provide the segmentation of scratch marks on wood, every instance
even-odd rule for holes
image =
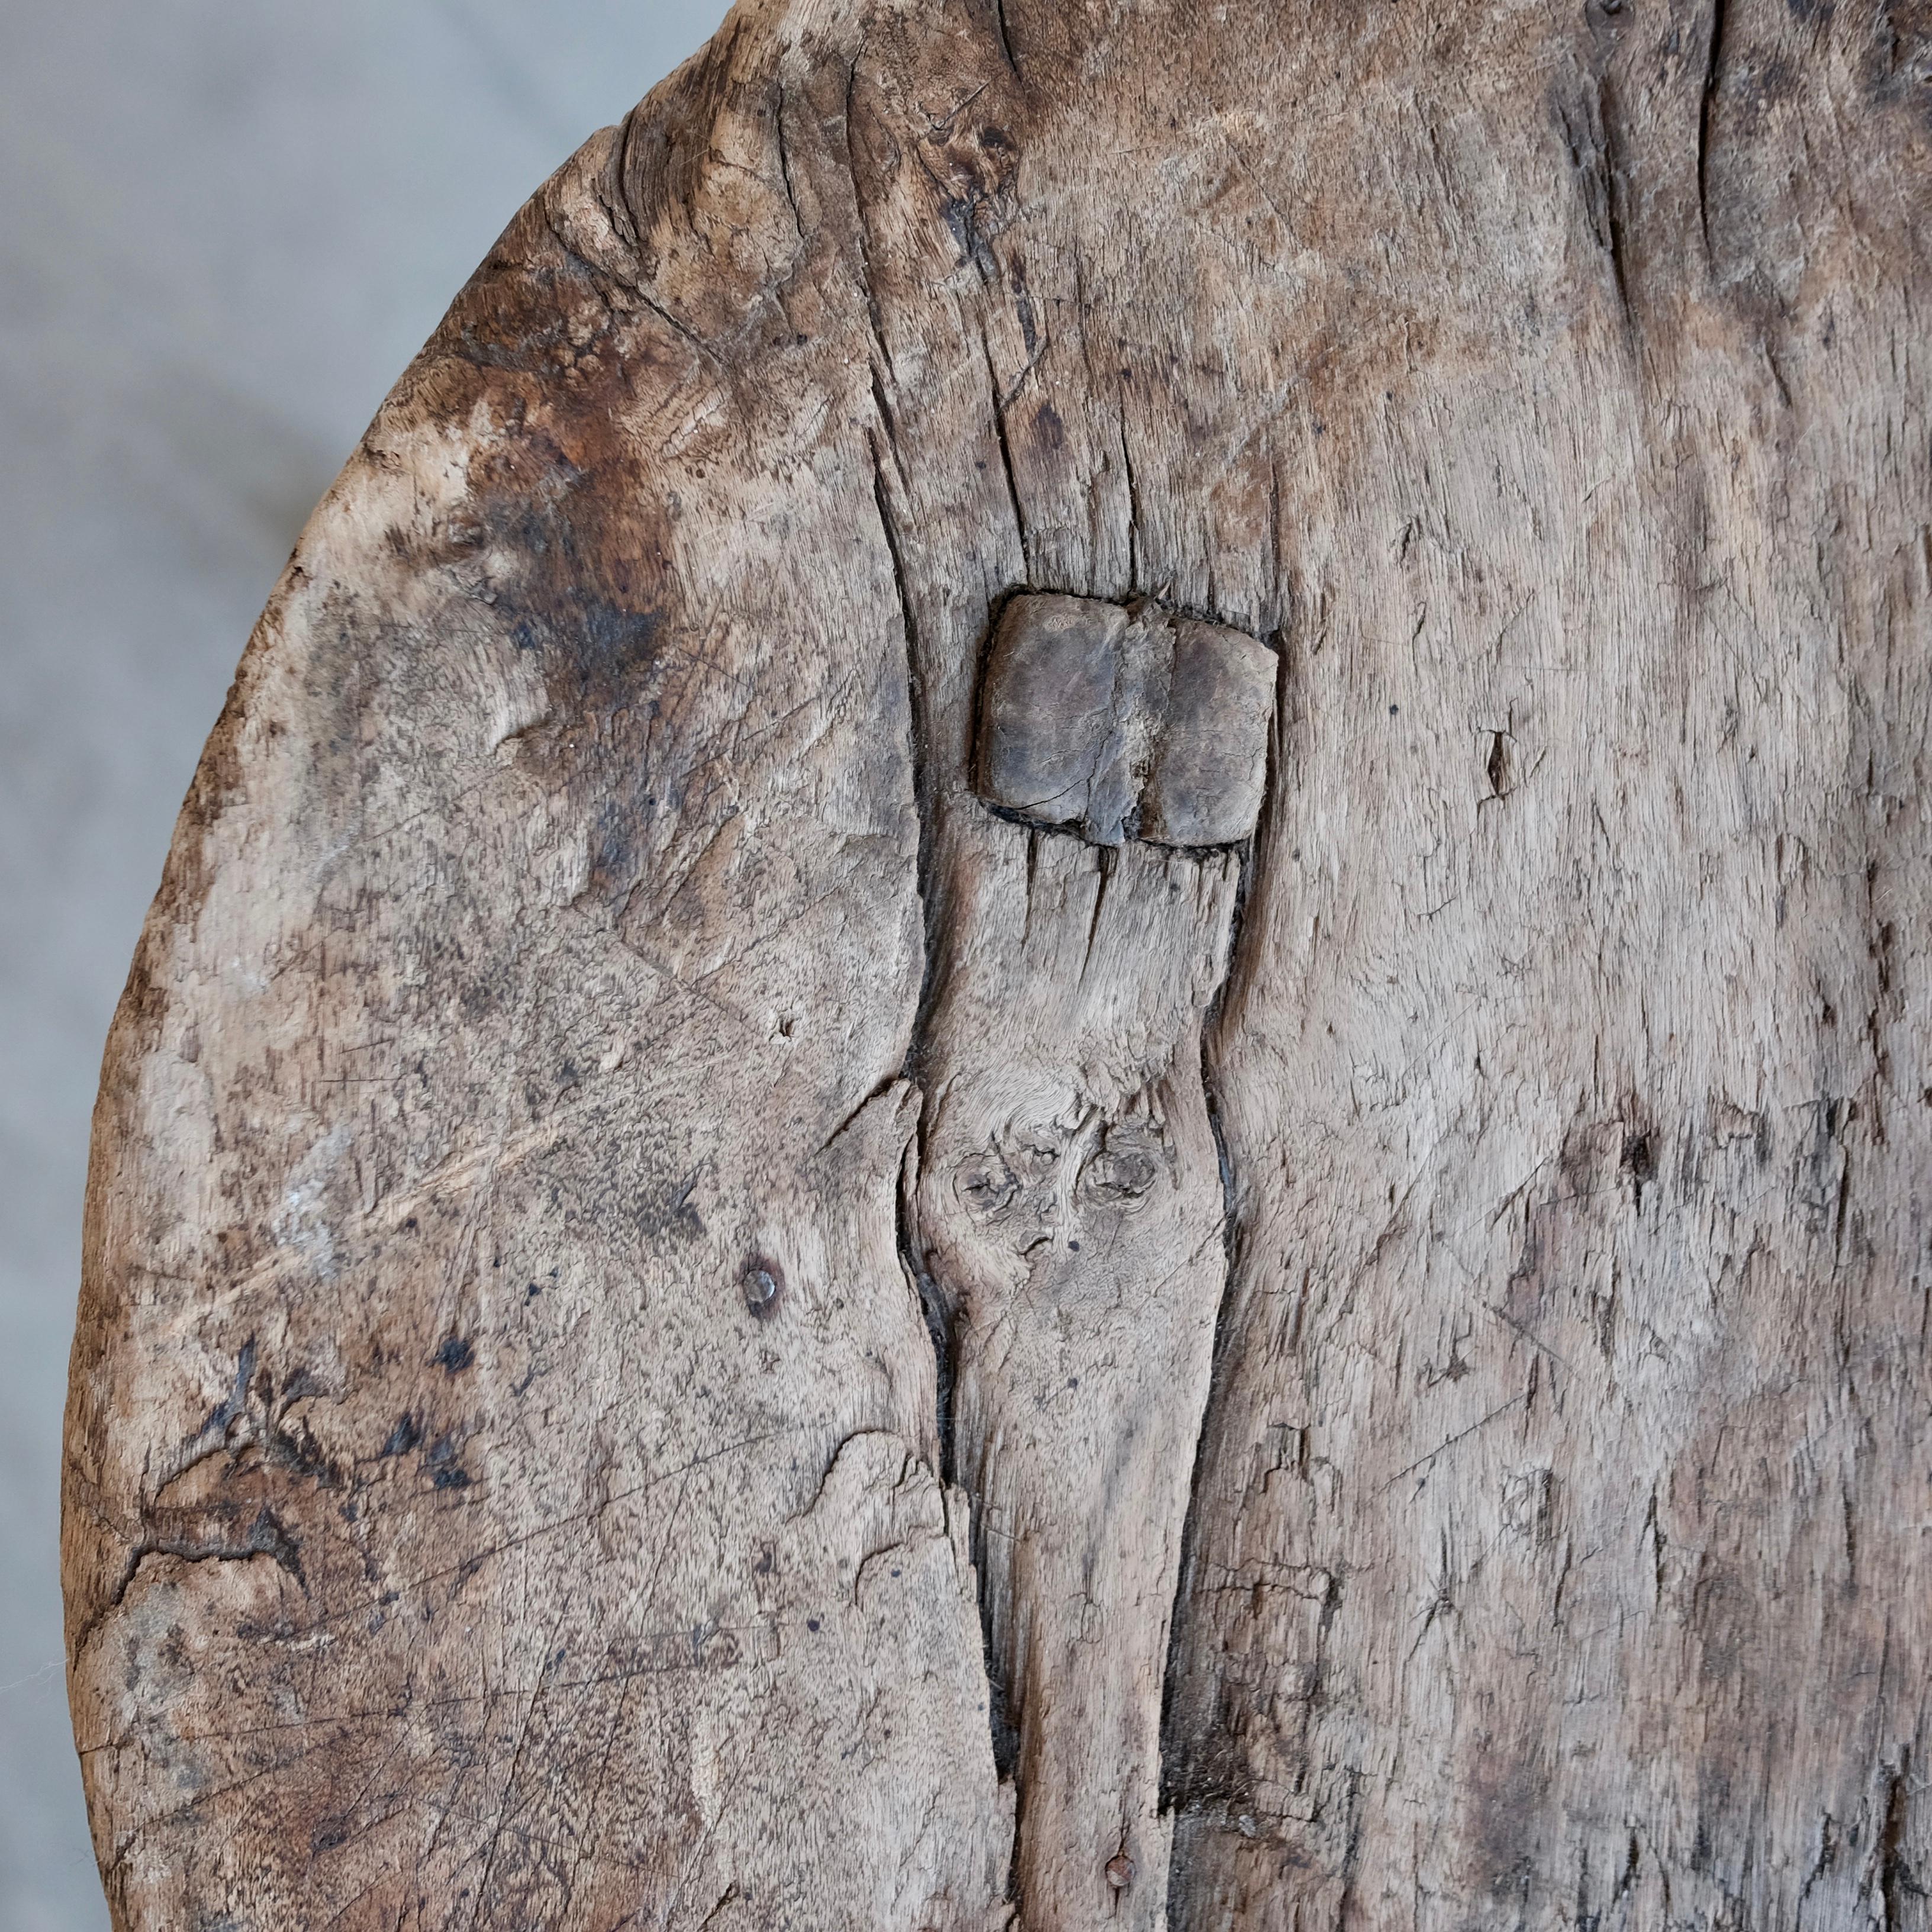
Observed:
[[[1924,902],[1932,436],[1928,436],[1923,4],[1413,10],[771,0],[556,177],[462,293],[302,542],[203,766],[104,1065],[69,1426],[64,1547],[76,1724],[118,1923],[638,1929],[639,1918],[1036,1932],[1516,1924],[1912,1927],[1926,1910],[1926,1620],[1910,1590],[1928,1446],[1922,1202],[1932,1198]]]

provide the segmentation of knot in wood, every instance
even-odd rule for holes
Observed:
[[[968,1154],[954,1171],[953,1193],[976,1226],[1078,1223],[1090,1214],[1132,1214],[1145,1202],[1164,1174],[1172,1178],[1174,1156],[1159,1126],[1142,1118],[1110,1120],[1096,1116],[1070,1128],[1061,1122],[1023,1124],[1010,1128]],[[1030,1232],[1016,1234],[1023,1247],[1033,1244]]]

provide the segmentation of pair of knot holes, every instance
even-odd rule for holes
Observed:
[[[741,1279],[741,1288],[746,1305],[753,1316],[760,1320],[769,1319],[776,1311],[784,1293],[784,1276],[777,1262],[764,1256],[754,1256],[746,1265]]]
[[[1043,1142],[1016,1144],[1010,1155],[992,1147],[964,1163],[956,1178],[956,1193],[976,1220],[988,1222],[1006,1214],[1029,1187],[1055,1181],[1063,1156],[1060,1149]],[[1125,1210],[1137,1205],[1150,1192],[1160,1174],[1160,1160],[1151,1148],[1131,1142],[1103,1143],[1087,1160],[1075,1180],[1076,1200],[1091,1207]]]

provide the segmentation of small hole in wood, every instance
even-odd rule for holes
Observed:
[[[782,1294],[784,1279],[776,1262],[758,1256],[748,1263],[740,1280],[745,1303],[752,1313],[760,1319],[767,1318],[774,1312]]]

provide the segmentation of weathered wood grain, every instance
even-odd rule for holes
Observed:
[[[962,833],[948,855],[950,910],[937,1003],[914,1061],[928,1097],[920,1138],[912,1251],[916,1271],[932,1284],[950,1390],[947,1430],[955,1473],[971,1498],[998,1710],[1021,1805],[1015,1876],[1040,1924],[1162,1924],[1169,1826],[1159,1815],[1160,1718],[1180,1544],[1225,1272],[1225,1199],[1201,1060],[1201,1026],[1223,968],[1238,870],[1228,855],[1184,856],[1131,843],[1112,854],[989,820]]]
[[[1928,906],[1932,635],[1932,16],[1916,0],[1220,8],[1149,0],[764,0],[541,190],[464,291],[302,538],[197,775],[104,1062],[68,1426],[64,1546],[74,1715],[107,1891],[122,1928],[1217,1928],[1831,1931],[1932,1926]],[[1029,826],[976,736],[1000,617],[1024,594],[1091,599],[1260,640],[1272,723],[1252,839],[1164,814],[1152,727],[1124,745],[1120,800]],[[1180,626],[1160,728],[1216,799],[1253,766],[1185,664]]]

